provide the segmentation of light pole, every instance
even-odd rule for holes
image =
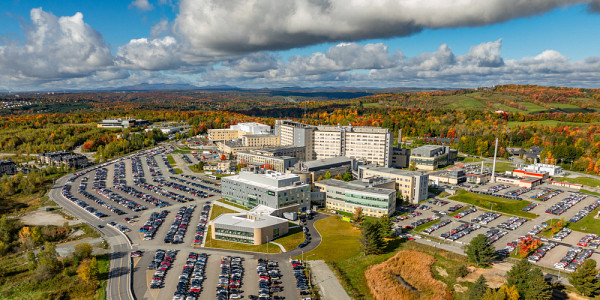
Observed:
[[[494,203],[491,203],[491,209],[490,209],[493,214],[493,207]]]

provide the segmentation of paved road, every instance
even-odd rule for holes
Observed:
[[[130,287],[130,273],[129,264],[130,260],[129,255],[131,248],[127,240],[123,234],[114,228],[110,227],[99,228],[98,226],[106,223],[96,218],[75,204],[63,197],[61,193],[62,188],[67,182],[72,175],[67,175],[57,180],[49,195],[50,199],[54,201],[65,209],[73,216],[83,220],[98,230],[106,239],[111,246],[112,252],[110,264],[110,270],[107,285],[107,299],[131,299],[135,299],[132,295]]]
[[[340,283],[337,277],[329,267],[323,260],[316,260],[312,261],[307,261],[311,269],[312,279],[315,284],[319,286],[319,290],[322,298],[330,300],[351,300]],[[343,290],[343,293],[339,292]]]

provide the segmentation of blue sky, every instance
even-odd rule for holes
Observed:
[[[0,10],[0,90],[50,90],[54,88],[91,88],[146,83],[187,83],[201,86],[223,84],[247,87],[308,86],[354,86],[377,87],[413,86],[436,87],[473,87],[492,84],[519,83],[597,87],[600,80],[600,14],[590,11],[600,6],[599,1],[532,0],[525,4],[516,0],[467,0],[451,2],[440,0],[417,1],[401,0],[381,0],[376,6],[367,1],[322,0],[318,1],[299,0],[285,3],[274,0],[236,0],[225,3],[217,0],[67,0],[55,1],[7,0]]]

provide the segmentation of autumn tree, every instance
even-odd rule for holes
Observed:
[[[95,257],[91,258],[93,259],[87,259],[82,262],[79,267],[77,271],[78,276],[83,280],[87,282],[95,281],[98,277],[99,271],[98,263]]]
[[[364,219],[364,217],[362,207],[357,207],[355,210],[355,212],[352,218],[352,220],[356,226],[358,226],[363,223]]]
[[[328,171],[323,175],[323,179],[331,179],[332,177],[331,173]]]
[[[417,166],[415,161],[412,161],[409,165],[408,170],[411,171],[415,171],[417,170]]]
[[[73,258],[77,261],[82,261],[82,260],[90,258],[92,253],[93,248],[91,244],[87,243],[80,243],[76,245],[75,245],[74,249]]]

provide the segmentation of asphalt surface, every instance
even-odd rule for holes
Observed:
[[[278,262],[283,275],[281,280],[284,291],[278,294],[288,299],[300,299],[289,259],[316,248],[322,239],[314,227],[315,220],[327,217],[327,215],[319,215],[306,223],[312,238],[311,243],[302,249],[292,249],[284,253],[276,254],[267,254],[192,246],[196,225],[198,224],[203,205],[221,198],[220,193],[205,199],[163,186],[164,190],[193,198],[195,201],[184,203],[176,202],[161,195],[143,189],[133,184],[133,180],[131,159],[124,159],[127,185],[172,204],[166,207],[157,208],[151,204],[113,188],[114,164],[119,158],[107,166],[108,172],[105,180],[107,189],[147,207],[147,210],[134,212],[93,191],[94,172],[89,172],[70,183],[73,196],[84,201],[95,209],[108,215],[105,219],[99,219],[62,196],[62,188],[72,176],[72,173],[57,180],[49,195],[51,199],[64,208],[73,216],[85,221],[98,230],[110,244],[112,251],[109,276],[107,284],[107,299],[171,299],[176,289],[177,281],[189,252],[207,253],[209,257],[206,272],[207,276],[199,299],[214,299],[218,276],[221,256],[240,256],[244,258],[243,266],[246,270],[243,281],[243,294],[246,299],[250,295],[258,293],[258,276],[255,272],[258,258],[274,260]],[[165,286],[160,289],[149,289],[149,284],[154,271],[147,268],[157,249],[174,249],[179,250],[174,263],[165,278]],[[183,244],[165,244],[163,240],[176,215],[176,211],[182,206],[187,206],[196,204]],[[171,211],[156,233],[153,240],[146,241],[138,231],[139,227],[146,221],[152,212],[165,210]],[[85,191],[127,213],[120,216],[86,198],[77,191],[83,177],[89,177]],[[169,173],[160,155],[154,156],[164,178],[170,181],[169,176],[190,180],[183,177]],[[201,174],[190,172],[178,155],[173,155],[178,163],[174,167],[182,169],[186,174],[209,180]],[[152,180],[146,161],[141,158],[146,183],[157,185]],[[127,227],[132,230],[125,234],[106,224],[112,221]],[[129,258],[132,250],[143,250],[142,258]],[[123,218],[137,216],[135,223],[126,223]],[[194,163],[194,158],[190,157]]]

